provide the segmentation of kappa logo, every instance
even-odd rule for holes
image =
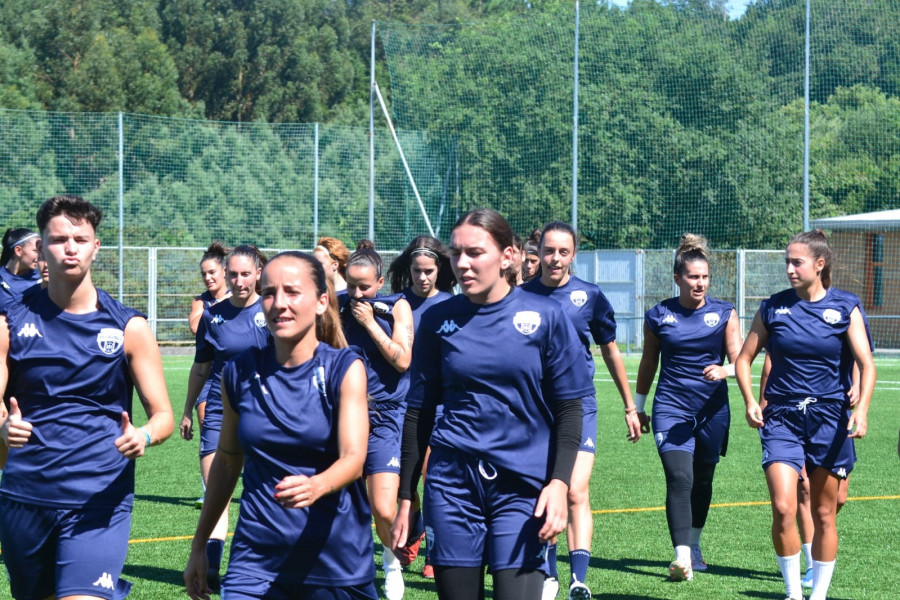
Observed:
[[[678,322],[674,315],[670,314],[668,314],[662,319],[662,323],[667,324],[675,324]]]
[[[588,437],[583,446],[590,448],[595,448],[595,445],[592,439],[592,438]]]
[[[847,477],[847,473],[845,468],[839,468],[835,473],[838,477],[842,479],[846,479]]]
[[[398,458],[396,457],[391,457],[391,458],[387,464],[388,467],[400,468],[400,462]]]
[[[776,315],[783,315],[785,314],[790,315],[791,313],[790,309],[787,307],[783,307],[783,306],[776,309],[775,312]]]
[[[453,319],[448,319],[450,320],[445,320],[441,327],[435,332],[438,334],[449,334],[454,332],[460,330],[460,328]]]
[[[98,346],[104,354],[111,355],[120,350],[124,342],[124,333],[122,330],[113,328],[102,328],[97,337]]]
[[[218,324],[224,323],[225,320],[223,316],[219,314],[214,316],[211,321],[211,324],[215,325]]]
[[[663,432],[659,432],[655,434],[655,440],[657,447],[661,447],[665,441],[665,435]]]
[[[254,315],[254,324],[259,328],[266,328],[266,322],[264,314],[260,311]]]
[[[26,337],[30,338],[35,337],[43,337],[37,328],[35,324],[31,323],[25,323],[22,327],[17,334],[18,337]]]
[[[708,327],[712,328],[719,324],[720,320],[720,316],[715,313],[706,313],[704,316],[704,322]]]
[[[575,290],[570,293],[570,299],[573,304],[577,307],[582,307],[587,302],[588,298],[586,291],[582,290]]]
[[[839,322],[841,318],[841,313],[834,309],[828,309],[823,310],[822,317],[825,322],[829,324],[835,324]]]
[[[104,572],[93,584],[94,587],[99,587],[110,590],[113,590],[115,587],[113,580],[110,574]]]
[[[0,287],[2,287],[7,290],[11,290],[11,288],[7,282],[2,280],[0,280]]]
[[[541,323],[541,314],[535,311],[518,311],[514,317],[513,322],[514,325],[519,332],[525,335],[530,335],[538,329]]]
[[[549,542],[542,545],[536,557],[542,561],[546,561],[548,556],[549,548]]]

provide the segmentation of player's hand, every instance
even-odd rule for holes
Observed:
[[[638,412],[638,417],[640,424],[640,430],[642,434],[649,434],[651,430],[650,421],[650,417],[644,412]]]
[[[747,421],[749,426],[756,429],[762,428],[764,424],[762,415],[762,411],[759,405],[755,400],[751,400],[747,405],[745,415]]]
[[[357,300],[350,300],[352,315],[361,326],[368,327],[370,322],[374,321],[374,311],[370,303]]]
[[[567,501],[568,487],[565,483],[557,479],[552,480],[542,489],[535,508],[534,517],[539,518],[544,517],[544,523],[539,532],[539,540],[543,543],[549,541],[566,529],[568,518],[568,505]]]
[[[193,423],[193,419],[188,415],[184,415],[181,421],[179,428],[181,437],[185,440],[191,440],[193,437],[193,433],[192,429]]]
[[[625,419],[628,430],[627,439],[633,443],[635,443],[640,439],[642,428],[639,416],[636,411],[632,410],[631,412],[625,412]]]
[[[114,443],[118,451],[128,459],[135,459],[144,455],[147,444],[147,436],[136,428],[131,423],[127,412],[122,411],[122,435],[117,438]]]
[[[860,399],[860,394],[858,385],[852,385],[848,391],[848,395],[847,393],[850,408],[853,409],[856,407]]]
[[[284,477],[276,486],[275,500],[282,504],[285,508],[307,508],[313,504],[321,495],[321,491],[317,483],[318,480],[314,477],[308,477],[304,475],[297,475]]]
[[[183,574],[186,592],[192,600],[210,600],[210,595],[212,592],[208,587],[207,583],[208,561],[205,551],[205,549],[197,550],[192,549],[188,563]]]
[[[703,376],[706,381],[719,381],[727,378],[727,372],[724,366],[718,365],[710,365],[703,369]]]
[[[866,435],[867,429],[867,413],[856,410],[851,414],[848,425],[849,438],[861,439]]]
[[[27,443],[31,436],[33,427],[30,422],[23,420],[21,411],[15,398],[11,396],[10,401],[10,408],[8,416],[2,427],[2,439],[4,444],[9,448],[21,448]]]
[[[411,523],[412,505],[412,501],[408,499],[400,499],[398,510],[391,528],[391,549],[395,550],[406,545]]]

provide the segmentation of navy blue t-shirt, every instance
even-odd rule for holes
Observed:
[[[411,286],[400,292],[410,305],[412,311],[414,327],[414,331],[417,331],[422,315],[429,308],[433,305],[453,297],[453,294],[443,291],[439,291],[431,297],[426,298],[419,296],[413,292]]]
[[[40,274],[37,269],[33,269],[21,275],[16,275],[9,271],[5,265],[0,267],[0,309],[20,299],[26,290],[40,284],[41,281]]]
[[[792,288],[775,294],[761,304],[759,314],[769,335],[767,350],[771,352],[772,369],[767,381],[764,396],[768,402],[789,403],[807,397],[814,397],[820,400],[844,401],[852,382],[853,358],[846,335],[853,309],[858,308],[862,311],[860,301],[854,294],[829,287],[823,299],[813,302],[800,299]]]
[[[723,365],[725,358],[725,335],[728,322],[734,309],[732,304],[708,296],[704,305],[696,309],[684,308],[676,297],[665,300],[645,313],[645,323],[660,342],[661,367],[653,401],[653,414],[664,412],[676,414],[695,413],[702,409],[717,410],[728,403],[727,385],[725,381],[709,381],[704,378],[703,371],[708,365]]]
[[[584,358],[584,349],[571,322],[557,302],[515,288],[503,299],[493,304],[475,304],[462,295],[444,301],[426,311],[419,326],[411,370],[411,387],[407,398],[410,408],[443,404],[443,417],[435,424],[430,443],[434,448],[440,446],[468,454],[519,474],[537,487],[543,486],[549,476],[553,407],[557,401],[579,400],[594,393],[593,381]]]
[[[124,349],[124,330],[130,319],[144,315],[121,304],[98,288],[98,311],[82,314],[67,313],[53,303],[45,289],[26,294],[21,302],[8,307],[7,317],[10,334],[9,362],[10,374],[5,397],[16,397],[24,419],[33,425],[32,435],[23,448],[11,448],[0,486],[0,495],[21,502],[56,508],[132,508],[134,486],[134,461],[126,459],[116,448],[114,442],[121,434],[121,412],[131,413],[133,386]]]
[[[222,369],[227,361],[241,354],[250,348],[260,348],[267,344],[270,336],[259,299],[241,308],[228,301],[219,302],[205,310],[201,318],[196,335],[195,363],[212,362],[207,381],[197,402],[207,401],[203,427],[216,429],[220,428],[222,417],[221,394],[220,390]]]
[[[308,508],[286,508],[274,499],[275,487],[284,477],[291,475],[314,475],[327,469],[339,458],[338,423],[341,384],[349,368],[359,357],[349,349],[335,349],[321,342],[310,361],[295,367],[284,367],[276,361],[273,344],[260,349],[251,349],[225,366],[223,383],[230,405],[239,416],[238,436],[245,458],[240,513],[235,532],[228,571],[289,585],[349,586],[373,581],[375,573],[372,549],[371,515],[363,479],[358,479],[339,491],[322,497]]]

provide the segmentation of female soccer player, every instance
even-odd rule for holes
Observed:
[[[347,284],[345,280],[347,263],[350,253],[344,244],[338,239],[331,237],[321,237],[318,241],[316,247],[313,252],[313,255],[322,262],[328,279],[332,284],[336,292],[346,290]]]
[[[40,276],[36,268],[39,252],[38,247],[39,235],[28,228],[6,229],[2,239],[2,252],[0,252],[0,294],[0,306],[19,299],[26,290],[40,282]]]
[[[863,438],[867,429],[867,414],[876,376],[858,297],[831,287],[832,252],[822,231],[811,231],[794,235],[785,252],[786,270],[791,288],[775,294],[761,304],[736,363],[737,378],[745,402],[747,424],[760,430],[765,470],[773,512],[772,538],[789,599],[801,599],[800,542],[794,522],[797,505],[797,483],[804,463],[808,470],[814,530],[813,543],[813,586],[811,600],[824,600],[832,577],[838,545],[835,519],[840,480],[847,477],[855,462],[854,438]],[[765,389],[766,408],[764,413],[754,397],[750,371],[750,363],[767,343],[771,352],[772,368]],[[858,363],[860,375],[860,398],[851,415],[847,396],[854,362]]]
[[[208,598],[206,544],[228,502],[243,468],[243,494],[222,595],[230,600],[251,599],[286,600],[293,598],[340,599],[376,599],[374,562],[371,551],[371,517],[361,477],[368,435],[365,368],[357,355],[345,347],[333,293],[328,290],[324,269],[316,258],[296,251],[278,254],[266,265],[262,275],[262,307],[272,339],[268,345],[245,352],[224,368],[222,390],[224,416],[216,456],[211,469],[206,500],[191,547],[190,557],[184,576],[187,590],[192,599]]]
[[[450,258],[444,245],[433,237],[421,235],[416,237],[392,263],[388,272],[391,282],[391,288],[394,293],[401,293],[411,306],[414,327],[417,331],[423,312],[433,305],[452,297],[452,289],[457,284],[450,265]],[[416,559],[421,539],[426,535],[417,498],[413,506],[415,512],[413,530],[406,546],[397,548],[395,552],[404,567]],[[427,543],[423,576],[433,578],[433,569],[429,561],[431,543]],[[427,470],[427,455],[425,462]]]
[[[225,363],[251,348],[261,348],[267,344],[269,336],[258,295],[259,280],[266,258],[255,246],[242,245],[231,249],[226,260],[226,274],[231,295],[228,301],[218,303],[204,311],[196,336],[195,358],[189,375],[188,388],[180,430],[182,437],[187,440],[192,439],[192,410],[201,396],[206,400],[205,416],[200,429],[200,449],[201,475],[208,486],[209,472],[216,453],[223,415],[223,406],[221,394],[221,376]],[[217,590],[219,583],[219,571],[228,524],[227,504],[207,544],[209,571],[209,586]]]
[[[641,438],[641,428],[632,399],[623,360],[616,343],[616,325],[613,308],[597,285],[585,282],[570,274],[570,267],[576,255],[575,231],[569,224],[551,221],[542,231],[540,241],[540,276],[522,286],[523,290],[554,298],[570,318],[585,349],[584,358],[586,368],[593,379],[594,363],[589,349],[592,341],[600,346],[602,357],[624,403],[625,419],[629,440],[636,442]],[[585,582],[590,558],[593,526],[589,495],[589,484],[594,462],[595,442],[597,427],[597,400],[593,390],[582,399],[584,419],[580,445],[568,492],[569,520],[567,536],[571,570],[568,598],[580,600],[590,598],[591,593]],[[545,582],[544,600],[556,597],[559,587],[556,564],[556,544],[554,539],[549,548],[548,559],[549,575]]]
[[[409,381],[408,373],[414,336],[413,316],[408,301],[401,296],[376,297],[384,283],[382,259],[369,242],[365,242],[349,257],[346,271],[347,289],[341,301],[343,329],[349,346],[363,358],[367,366],[370,428],[368,449],[364,472],[377,535],[383,546],[383,566],[385,574],[385,594],[389,600],[401,600],[405,589],[399,560],[391,550],[391,526],[397,511],[397,494],[399,483],[401,430]]]
[[[393,529],[393,544],[404,545],[410,530],[409,509],[427,444],[432,448],[425,484],[426,521],[434,533],[433,561],[439,598],[447,600],[478,598],[484,593],[484,561],[492,571],[496,600],[536,600],[541,597],[548,541],[564,529],[567,518],[567,492],[582,429],[582,398],[594,392],[584,350],[570,321],[557,302],[515,288],[506,277],[514,264],[513,234],[506,220],[493,210],[476,210],[462,216],[452,229],[450,247],[453,269],[463,293],[433,307],[423,315],[413,360],[408,410],[404,425],[401,504]],[[443,418],[434,422],[436,405],[444,404]]]
[[[523,252],[524,256],[522,264],[522,273],[523,281],[527,283],[540,275],[540,243],[530,240],[525,242]]]
[[[675,581],[691,580],[695,571],[705,571],[707,567],[700,548],[700,539],[710,507],[714,472],[720,456],[725,453],[730,422],[726,377],[733,374],[733,366],[741,346],[739,318],[732,304],[707,296],[710,278],[707,242],[702,236],[684,234],[676,251],[673,272],[679,295],[660,303],[646,313],[644,325],[644,348],[638,372],[635,400],[643,427],[649,422],[643,408],[662,356],[662,366],[653,402],[652,426],[666,479],[666,514],[675,556],[669,567],[669,578]],[[727,355],[729,367],[722,366]]]
[[[119,578],[126,558],[134,491],[134,460],[165,440],[174,428],[158,347],[148,323],[138,312],[125,307],[92,284],[91,268],[101,244],[95,233],[103,215],[99,209],[77,196],[56,196],[44,202],[37,212],[41,248],[50,272],[49,287],[30,292],[0,315],[0,386],[9,400],[10,415],[0,430],[0,466],[5,465],[0,487],[0,542],[13,598],[122,598],[131,585]],[[134,386],[149,420],[141,427],[132,426],[132,399]]]
[[[192,301],[189,317],[189,325],[192,334],[196,334],[203,311],[208,308],[229,297],[231,293],[226,283],[225,268],[225,259],[228,253],[227,249],[219,242],[213,242],[208,248],[202,257],[200,263],[200,271],[201,277],[207,289],[200,295],[195,297]]]

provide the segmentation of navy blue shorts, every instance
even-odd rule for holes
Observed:
[[[720,457],[726,455],[730,423],[730,411],[726,405],[712,414],[702,412],[696,415],[684,413],[676,414],[660,411],[653,411],[651,418],[654,437],[659,454],[674,451],[688,451],[694,458],[694,462],[709,464],[715,464],[719,462]]]
[[[384,472],[400,474],[400,459],[401,436],[403,421],[405,417],[406,405],[400,402],[394,403],[385,402],[376,404],[370,403],[369,408],[370,429],[369,433],[367,454],[364,466],[364,476]]]
[[[595,445],[597,430],[597,414],[596,403],[594,403],[592,410],[587,407],[583,407],[583,426],[581,442],[579,449],[580,452],[588,452],[595,455],[596,450]]]
[[[351,586],[331,587],[291,583],[291,584],[273,582],[241,574],[228,573],[223,581],[220,600],[378,600],[378,595],[373,582]]]
[[[200,441],[199,454],[201,458],[208,455],[216,452],[219,440],[220,432],[220,426],[213,427],[207,426],[205,423],[201,425],[200,432]]]
[[[497,468],[472,456],[438,447],[432,448],[425,480],[424,512],[426,523],[433,534],[434,545],[429,554],[431,564],[449,567],[479,567],[486,563],[492,572],[513,568],[546,572],[545,558],[549,544],[538,541],[538,533],[544,521],[533,516],[540,490],[517,474],[507,470]]]
[[[119,579],[126,559],[132,512],[120,509],[59,509],[28,504],[0,497],[0,537],[5,565],[9,575],[11,594],[17,600],[42,600],[50,596],[62,597],[74,595],[94,596],[110,600],[123,597],[115,589],[131,585]]]
[[[778,403],[769,403],[763,411],[764,426],[759,430],[762,447],[762,465],[764,469],[775,462],[787,464],[800,473],[805,463],[808,475],[817,467],[822,467],[842,478],[846,478],[852,470],[856,459],[853,439],[848,437],[849,409],[844,402],[831,400],[818,401],[812,397],[792,404]]]

